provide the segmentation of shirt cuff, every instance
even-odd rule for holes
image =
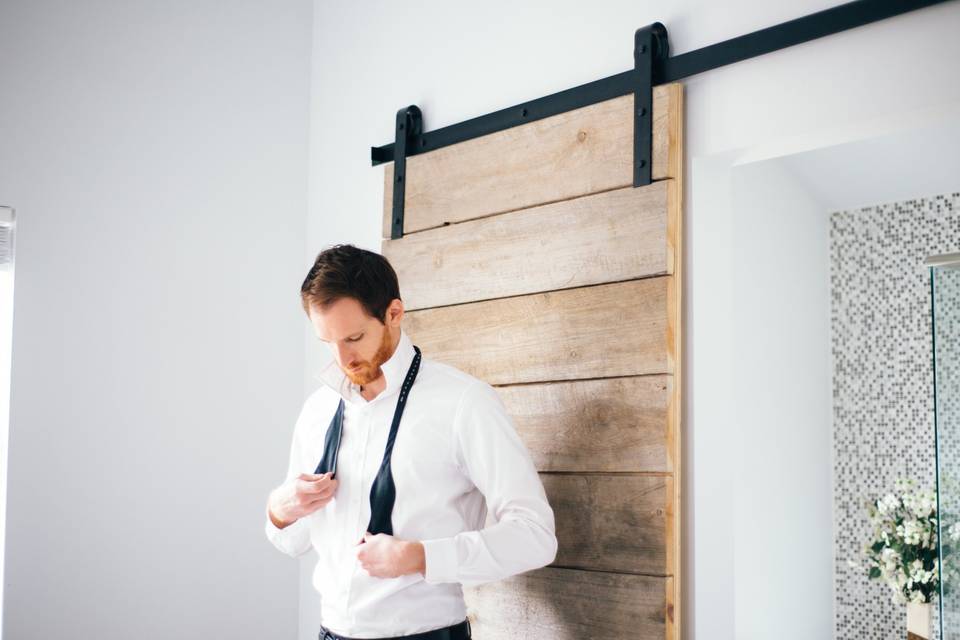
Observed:
[[[458,568],[458,562],[457,541],[452,537],[420,541],[424,548],[425,564],[425,582],[433,584],[452,582],[457,582]]]

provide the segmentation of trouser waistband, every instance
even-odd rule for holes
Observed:
[[[470,640],[471,636],[470,622],[466,618],[463,622],[446,627],[418,633],[400,636],[395,636],[371,639],[359,639],[340,635],[333,632],[321,625],[321,630],[318,637],[319,640]]]

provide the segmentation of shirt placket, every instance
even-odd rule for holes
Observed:
[[[354,515],[353,520],[353,535],[349,543],[352,551],[365,532],[366,524],[363,520],[363,479],[366,473],[370,433],[370,426],[374,408],[367,404],[361,404],[356,411],[358,426],[357,432],[360,440],[360,445],[357,450],[356,458],[358,473],[354,474],[351,492],[353,499],[351,510]],[[359,563],[354,563],[353,573],[349,581],[346,597],[348,611],[354,581],[352,577],[359,571],[363,570]]]
[[[355,507],[354,543],[359,542],[365,531],[366,525],[363,521],[363,493],[362,489],[363,485],[363,479],[367,473],[371,415],[373,412],[371,407],[365,406],[362,413],[363,417],[362,442],[360,461],[360,473],[356,475],[355,480],[354,494],[356,502]]]

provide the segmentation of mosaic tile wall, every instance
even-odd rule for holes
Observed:
[[[960,251],[960,193],[954,193],[831,213],[830,236],[831,266],[831,311],[834,414],[835,639],[890,640],[906,638],[904,606],[892,603],[889,586],[866,578],[865,571],[848,566],[847,558],[862,559],[861,551],[871,534],[863,501],[891,491],[898,476],[913,477],[919,484],[934,488],[935,470],[930,284],[928,268],[922,264],[928,255]],[[934,637],[939,639],[939,621],[935,612]],[[960,442],[956,443],[957,466],[960,470]],[[947,639],[960,638],[960,626],[956,633],[945,634]]]

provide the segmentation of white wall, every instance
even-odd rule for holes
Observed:
[[[735,468],[739,460],[754,460],[760,450],[737,450],[737,402],[731,373],[748,361],[735,362],[734,254],[751,249],[735,233],[731,188],[733,165],[820,148],[913,126],[919,121],[955,116],[960,110],[960,85],[954,81],[960,57],[960,5],[951,2],[686,79],[686,271],[684,453],[683,621],[687,638],[731,639],[742,635],[733,579],[741,563],[757,560],[735,556],[739,544],[734,505],[747,499]],[[682,0],[670,3],[624,0],[587,4],[573,0],[516,3],[497,0],[469,6],[432,0],[416,5],[321,0],[315,3],[309,257],[327,243],[348,241],[379,250],[382,203],[382,167],[370,168],[369,147],[392,141],[395,110],[412,103],[422,107],[427,131],[631,68],[634,29],[658,20],[668,28],[675,55],[841,3],[828,0],[784,2]],[[307,584],[301,623],[309,629],[316,620],[316,597]],[[321,355],[310,351],[306,359],[310,371]],[[891,163],[909,162],[898,156]]]
[[[740,640],[832,638],[833,625],[834,577],[832,403],[830,344],[829,228],[827,211],[779,159],[737,166],[732,173],[733,233],[738,249],[732,257],[734,352],[730,371],[734,392],[732,510],[735,637]]]
[[[8,462],[8,453],[7,448],[9,429],[10,378],[12,354],[12,338],[15,255],[16,214],[12,208],[0,206],[0,243],[3,255],[0,259],[0,472],[0,539],[0,568],[3,564],[6,526],[6,491],[1,488]],[[0,579],[0,603],[3,598],[3,581]],[[3,613],[0,609],[0,629],[2,629]]]
[[[277,553],[262,535],[266,492],[282,479],[293,425],[304,395],[304,348],[307,328],[297,298],[304,267],[312,7],[307,0],[283,2],[5,0],[0,7],[0,204],[16,206],[19,222],[14,328],[4,619],[4,638],[291,638],[297,633],[297,564]]]

